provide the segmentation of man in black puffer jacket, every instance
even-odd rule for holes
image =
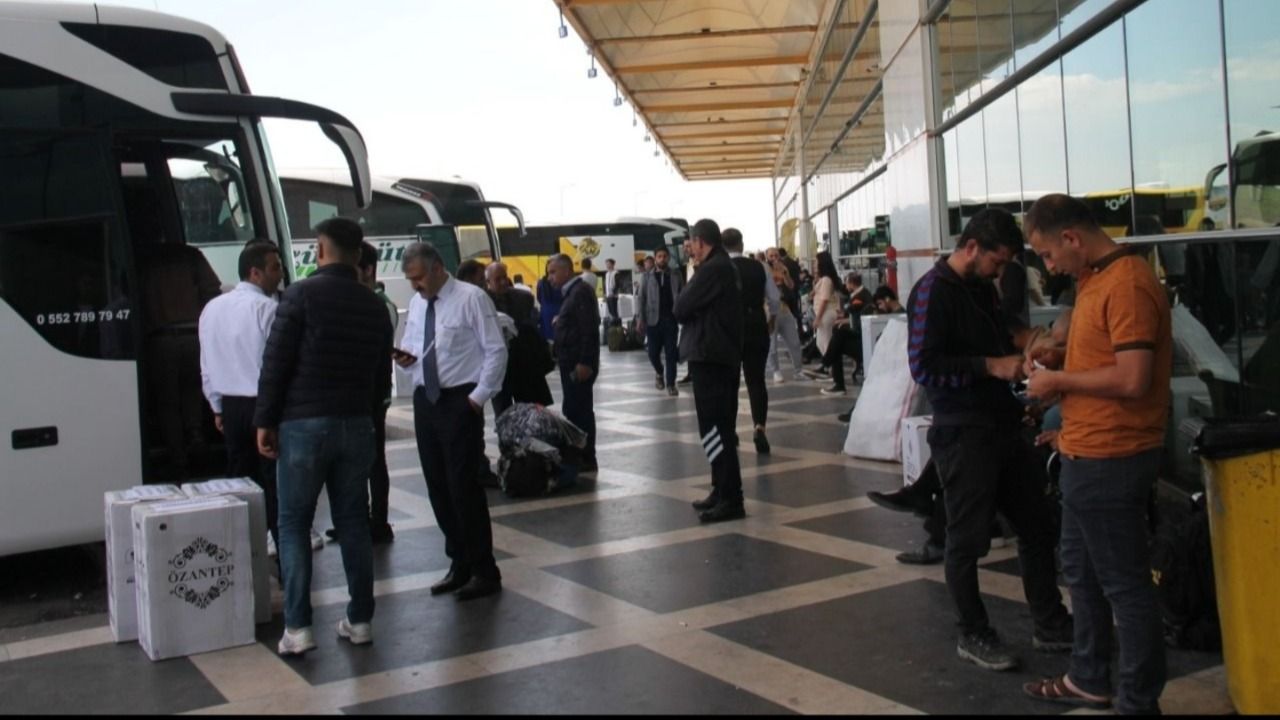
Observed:
[[[278,459],[279,553],[285,597],[285,631],[278,648],[281,655],[301,654],[314,648],[310,599],[312,564],[308,536],[320,491],[328,486],[333,523],[338,535],[351,598],[345,616],[336,632],[356,644],[370,643],[374,600],[367,478],[375,456],[373,416],[385,396],[393,332],[385,307],[372,290],[359,283],[357,268],[364,234],[358,224],[347,218],[333,218],[318,225],[318,268],[312,276],[289,287],[282,296],[264,354],[255,417],[260,453]]]
[[[707,499],[693,503],[702,522],[714,522],[745,517],[740,468],[737,453],[736,416],[743,343],[743,303],[739,274],[723,246],[720,229],[713,220],[701,220],[690,230],[692,252],[698,263],[697,273],[680,294],[674,308],[674,316],[683,326],[679,344],[681,359],[688,362],[694,388],[695,404],[702,446],[712,468],[713,488]]]

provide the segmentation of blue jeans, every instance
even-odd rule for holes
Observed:
[[[1112,625],[1114,616],[1119,644],[1119,678],[1113,705],[1120,714],[1158,713],[1158,700],[1166,680],[1165,646],[1158,597],[1152,580],[1148,522],[1148,498],[1158,472],[1162,449],[1154,449],[1126,457],[1111,459],[1074,459],[1064,456],[1060,481],[1063,503],[1061,550],[1063,573],[1071,593],[1074,622],[1074,642],[1069,675],[1075,685],[1090,694],[1107,695],[1111,692]]]
[[[283,422],[279,429],[280,454],[277,465],[279,505],[279,558],[281,566],[286,627],[294,630],[312,626],[311,588],[312,570],[312,551],[309,537],[320,492],[327,487],[333,523],[339,540],[350,600],[347,610],[347,618],[352,624],[370,622],[374,612],[372,547],[370,538],[367,481],[375,456],[374,430],[370,416],[310,418]]]
[[[667,318],[655,325],[647,325],[646,330],[646,347],[650,361],[657,374],[661,376],[665,374],[665,384],[669,387],[674,386],[676,382],[677,367],[679,362],[678,341],[679,326],[673,318]],[[662,360],[665,355],[665,368]]]

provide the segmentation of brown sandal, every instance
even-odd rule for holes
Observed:
[[[1108,708],[1112,705],[1110,697],[1099,697],[1085,695],[1074,690],[1066,684],[1065,676],[1059,676],[1023,684],[1023,689],[1025,694],[1037,700],[1102,710]]]

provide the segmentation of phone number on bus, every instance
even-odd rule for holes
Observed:
[[[128,320],[130,313],[130,309],[121,309],[118,310],[82,311],[39,314],[35,316],[36,324],[40,326],[51,325],[85,324]]]

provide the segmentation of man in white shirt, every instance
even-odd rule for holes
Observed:
[[[458,600],[471,600],[501,591],[501,579],[493,554],[491,525],[485,491],[476,480],[479,458],[474,448],[483,442],[483,406],[502,389],[508,356],[493,302],[483,290],[451,278],[437,250],[422,242],[407,247],[401,264],[406,278],[416,291],[410,302],[403,338],[395,355],[398,365],[411,370],[415,381],[414,409],[417,444],[432,507],[446,542],[445,550],[451,562],[449,573],[430,588],[433,595],[453,592]]]
[[[615,261],[612,259],[606,259],[605,294],[606,303],[609,315],[613,324],[620,324],[620,319],[618,308],[618,297],[617,274],[615,267]]]
[[[224,435],[229,477],[250,477],[263,488],[267,509],[268,527],[274,539],[277,526],[277,496],[274,461],[259,456],[253,419],[264,350],[277,310],[275,295],[284,275],[278,247],[267,241],[251,241],[240,253],[238,265],[240,281],[234,289],[210,301],[201,312],[198,326],[203,392],[213,411],[217,428]]]

